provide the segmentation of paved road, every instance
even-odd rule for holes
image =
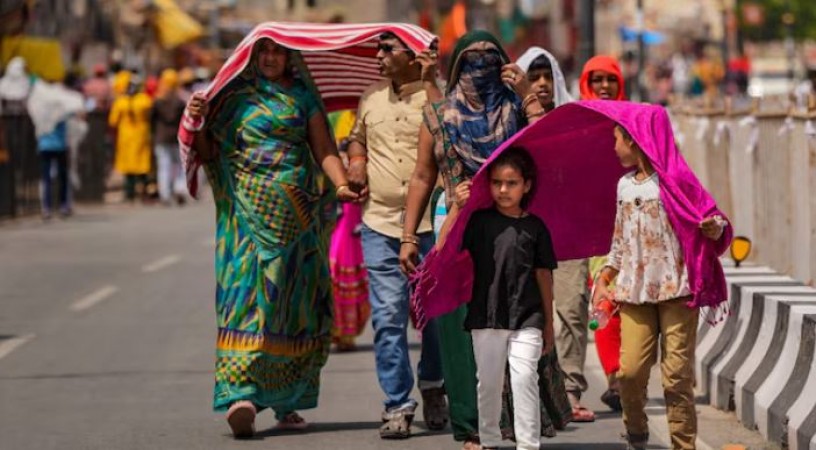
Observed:
[[[303,414],[313,425],[307,434],[276,434],[272,414],[261,414],[258,419],[259,437],[251,441],[234,442],[222,417],[211,411],[213,352],[215,338],[213,289],[213,210],[207,201],[181,209],[113,206],[81,209],[73,219],[48,223],[32,220],[0,224],[0,450],[98,449],[111,450],[138,449],[460,449],[446,432],[434,433],[425,430],[420,419],[415,425],[413,438],[406,441],[380,441],[377,432],[381,398],[373,366],[370,331],[360,339],[361,349],[356,353],[332,355],[325,370],[319,408]],[[622,450],[620,416],[603,412],[595,424],[572,424],[556,438],[543,441],[547,449]],[[602,386],[598,361],[591,350],[588,363],[592,387]],[[587,395],[587,405],[602,411],[597,388]],[[655,408],[656,419],[660,420],[660,408]]]

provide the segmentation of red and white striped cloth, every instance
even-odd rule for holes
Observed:
[[[397,36],[407,47],[416,53],[428,49],[438,37],[416,25],[392,23],[366,24],[320,24],[268,22],[259,25],[245,37],[219,71],[204,93],[208,100],[212,99],[233,79],[244,70],[249,63],[253,46],[259,39],[268,38],[285,47],[302,52],[303,59],[320,94],[327,112],[356,108],[360,97],[367,87],[381,78],[376,58],[378,37],[383,33],[390,32]],[[194,132],[203,128],[203,119],[195,121],[185,115],[182,120],[178,135],[180,145],[181,159],[186,169],[188,186],[191,196],[197,196],[198,183],[196,173],[201,164],[196,155],[190,153]]]

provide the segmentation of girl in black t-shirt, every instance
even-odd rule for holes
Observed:
[[[518,449],[531,450],[539,448],[540,414],[538,363],[542,353],[551,352],[554,343],[552,306],[553,296],[552,271],[557,265],[549,232],[542,219],[525,211],[535,190],[536,172],[535,162],[524,149],[514,147],[502,152],[489,167],[490,189],[495,207],[473,213],[464,233],[463,248],[469,251],[474,264],[474,287],[464,327],[471,332],[478,379],[479,434],[483,449],[498,448],[501,444],[500,420],[505,369],[509,362],[514,412],[514,430]]]

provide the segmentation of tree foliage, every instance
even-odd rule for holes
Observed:
[[[788,12],[793,20],[792,29],[795,40],[816,39],[816,0],[737,0],[737,13],[739,20],[741,32],[744,38],[754,41],[767,41],[784,39],[786,34],[785,16]],[[764,23],[760,25],[750,25],[745,23],[741,13],[743,5],[751,5],[758,5],[764,9]]]

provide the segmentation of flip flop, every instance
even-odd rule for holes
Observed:
[[[586,423],[595,422],[595,413],[582,406],[573,406],[572,411],[573,417],[572,422]]]
[[[465,440],[463,446],[462,450],[482,450],[482,448],[480,444],[476,441],[472,439],[467,439],[469,440]]]
[[[257,412],[253,404],[248,401],[240,401],[232,404],[227,412],[226,419],[231,429],[235,439],[245,439],[252,438],[255,433],[255,427],[254,423]]]

